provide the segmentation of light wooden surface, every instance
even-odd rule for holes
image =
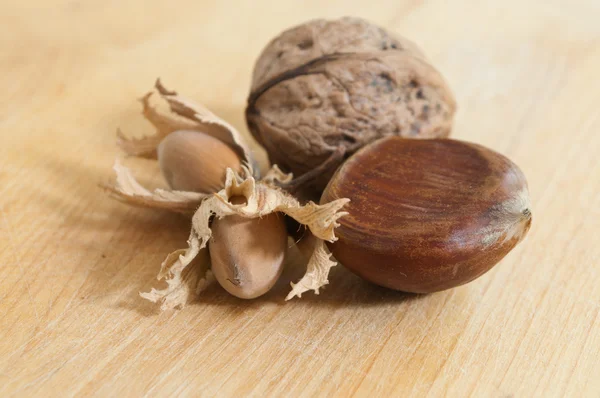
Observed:
[[[596,1],[519,0],[489,1],[248,1],[32,1],[3,0],[0,13],[0,396],[387,396],[517,397],[600,396],[600,4]],[[311,18],[360,15],[416,40],[448,79],[460,106],[453,136],[481,143],[513,158],[529,177],[534,223],[527,240],[484,277],[464,287],[422,297],[407,296],[368,285],[339,266],[334,269],[328,287],[318,296],[306,294],[302,299],[284,303],[289,281],[303,272],[294,259],[279,286],[264,298],[248,302],[233,299],[215,285],[184,311],[159,313],[154,305],[139,298],[138,292],[152,287],[157,270],[166,253],[185,246],[189,225],[185,219],[128,206],[109,200],[96,184],[110,180],[117,127],[140,136],[151,131],[140,115],[139,98],[159,75],[168,86],[204,104],[245,132],[243,110],[253,63],[263,45],[282,29]],[[156,168],[150,168],[145,181],[159,182]]]

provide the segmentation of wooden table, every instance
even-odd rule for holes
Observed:
[[[0,315],[0,395],[5,396],[388,396],[519,397],[600,396],[600,45],[600,7],[596,1],[521,0],[489,1],[295,1],[77,1],[7,0],[0,7]],[[534,219],[528,238],[487,275],[466,286],[422,297],[412,297],[371,286],[339,266],[333,269],[329,285],[318,297],[311,293],[287,303],[282,300],[301,270],[293,249],[289,269],[278,286],[265,297],[252,301],[237,300],[214,285],[184,310],[161,313],[137,294],[156,284],[155,275],[166,253],[185,246],[189,223],[185,218],[129,207],[109,199],[97,184],[111,180],[113,159],[119,154],[114,140],[117,127],[140,137],[153,131],[140,115],[139,99],[159,75],[167,85],[206,105],[246,134],[243,112],[253,63],[263,45],[282,29],[314,17],[334,17],[346,14],[362,16],[418,41],[454,88],[460,106],[453,136],[483,144],[511,157],[524,171],[530,182]],[[157,167],[148,161],[145,182],[159,182]]]

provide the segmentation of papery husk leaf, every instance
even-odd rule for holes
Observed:
[[[330,269],[338,263],[331,260],[331,254],[328,250],[323,240],[315,239],[314,241],[312,254],[307,265],[307,270],[305,274],[297,284],[291,283],[292,290],[287,296],[285,300],[289,300],[295,297],[301,297],[302,293],[310,290],[314,290],[315,294],[319,295],[319,289],[329,283],[328,278]]]
[[[154,126],[155,130],[154,134],[138,138],[127,137],[119,128],[117,131],[117,144],[127,155],[148,158],[157,158],[157,148],[163,138],[175,131],[182,130],[194,130],[195,123],[182,119],[176,115],[168,114],[158,111],[155,107],[150,104],[150,99],[155,92],[149,92],[140,99],[143,107],[142,113],[147,120]]]
[[[179,308],[183,308],[194,297],[189,293],[194,292],[198,293],[206,284],[211,275],[209,271],[210,261],[207,249],[200,250],[194,242],[190,242],[190,247],[187,249],[177,250],[169,254],[161,266],[157,279],[161,280],[165,279],[168,286],[164,289],[158,289],[152,288],[150,292],[144,293],[140,293],[140,296],[153,302],[161,302],[161,310],[165,310]]]
[[[142,186],[135,178],[129,169],[116,161],[113,167],[116,175],[116,180],[114,185],[103,185],[103,187],[109,191],[111,196],[116,199],[125,203],[135,206],[162,209],[184,214],[193,214],[203,200],[213,195],[209,194],[181,191],[175,191],[160,189],[156,189],[151,191]]]
[[[261,180],[263,182],[270,184],[286,184],[293,180],[293,173],[286,173],[281,170],[278,165],[273,165],[271,168]]]

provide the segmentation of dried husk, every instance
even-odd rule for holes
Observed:
[[[259,170],[250,150],[239,132],[232,126],[214,114],[202,105],[196,104],[180,96],[176,92],[166,89],[158,79],[155,84],[156,91],[169,106],[171,112],[167,114],[159,111],[150,104],[150,99],[154,92],[150,92],[141,98],[144,116],[155,128],[154,134],[140,138],[128,138],[119,129],[117,132],[118,144],[127,155],[141,157],[156,158],[156,151],[159,144],[167,135],[180,130],[191,130],[210,135],[229,145],[240,157],[243,163],[241,175],[259,177]],[[151,192],[139,184],[128,169],[116,160],[114,168],[117,177],[115,184],[104,186],[114,198],[131,205],[163,209],[186,214],[193,214],[203,200],[211,195],[202,193],[157,189]]]
[[[154,92],[149,92],[140,99],[143,106],[143,115],[156,129],[155,134],[139,139],[127,138],[119,129],[117,132],[118,144],[126,154],[141,157],[156,158],[156,149],[163,138],[175,131],[182,130],[191,130],[210,135],[231,146],[242,159],[251,175],[258,177],[258,168],[250,150],[240,134],[235,128],[203,106],[192,102],[178,95],[177,92],[166,89],[158,78],[155,84],[156,91],[169,106],[171,113],[165,114],[160,112],[150,104],[150,99]]]
[[[343,18],[335,21],[314,20],[286,31],[269,43],[256,63],[246,114],[248,126],[255,138],[266,148],[271,162],[279,165],[284,171],[293,172],[298,181],[293,181],[289,188],[293,191],[299,184],[320,194],[333,173],[344,160],[366,144],[384,136],[395,135],[410,138],[426,138],[445,137],[449,135],[456,106],[454,98],[443,77],[428,61],[415,44],[406,39],[394,36],[381,28],[357,18]]]
[[[282,172],[277,165],[273,166],[260,181],[255,178],[257,174],[251,154],[237,130],[204,108],[181,98],[174,92],[166,90],[158,81],[156,87],[159,93],[169,104],[173,114],[162,114],[149,105],[149,94],[142,98],[145,116],[156,128],[157,134],[140,139],[127,139],[119,132],[119,145],[131,156],[153,157],[160,140],[169,134],[180,129],[193,129],[210,134],[226,142],[236,149],[245,162],[240,174],[228,168],[223,189],[216,193],[209,194],[161,189],[150,191],[137,182],[130,170],[117,161],[114,167],[116,178],[114,185],[104,186],[113,197],[130,205],[169,210],[174,212],[193,215],[191,232],[187,242],[189,247],[170,253],[161,266],[158,279],[167,281],[167,287],[163,289],[154,289],[140,296],[154,302],[160,302],[163,310],[182,307],[206,286],[210,276],[210,261],[206,247],[211,235],[210,222],[213,217],[224,217],[235,215],[251,218],[261,217],[276,212],[284,213],[309,229],[313,238],[313,253],[308,262],[306,275],[296,284],[292,284],[292,290],[285,300],[301,295],[304,291],[313,290],[318,294],[320,288],[328,283],[327,277],[330,268],[335,265],[323,241],[335,241],[334,229],[338,226],[337,220],[346,214],[341,209],[349,199],[341,199],[321,205],[310,202],[303,204],[278,186],[292,181],[292,175]],[[235,205],[228,201],[232,196],[243,196],[246,200],[245,204]]]
[[[135,206],[162,209],[184,214],[193,214],[203,200],[210,196],[210,194],[180,191],[174,191],[166,189],[157,189],[150,191],[141,185],[135,178],[129,169],[121,164],[120,160],[116,160],[113,167],[116,177],[114,185],[103,185],[112,197],[125,203]]]
[[[341,199],[322,205],[318,205],[312,202],[302,205],[288,193],[268,183],[255,181],[252,176],[244,180],[239,179],[232,170],[228,169],[226,185],[222,191],[204,200],[192,218],[192,228],[188,241],[188,248],[171,253],[162,265],[159,279],[165,278],[168,284],[167,288],[161,290],[153,289],[148,293],[143,293],[142,297],[155,302],[162,301],[162,310],[185,305],[197,287],[197,282],[204,283],[206,277],[201,273],[207,271],[206,267],[198,270],[195,278],[184,278],[187,268],[201,252],[206,251],[206,245],[211,236],[210,219],[214,216],[219,218],[235,215],[251,218],[259,217],[276,212],[282,212],[309,228],[312,234],[316,238],[313,253],[307,265],[307,272],[297,284],[292,284],[292,290],[285,300],[300,296],[304,291],[313,290],[318,294],[320,288],[328,283],[327,277],[329,269],[336,264],[330,258],[330,254],[323,241],[335,241],[334,229],[338,226],[337,220],[347,213],[339,211],[349,200]],[[243,205],[235,205],[229,202],[229,197],[242,196],[246,198],[247,203]]]

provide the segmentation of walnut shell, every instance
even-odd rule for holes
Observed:
[[[415,44],[403,38],[396,37],[379,27],[357,18],[344,18],[336,20],[314,20],[285,31],[267,45],[256,63],[246,113],[248,126],[255,138],[266,148],[271,162],[279,165],[284,171],[293,172],[296,178],[305,175],[305,183],[319,195],[336,169],[344,160],[363,146],[384,136],[393,135],[412,138],[428,138],[445,137],[449,135],[456,106],[453,95],[441,75],[427,60]]]

